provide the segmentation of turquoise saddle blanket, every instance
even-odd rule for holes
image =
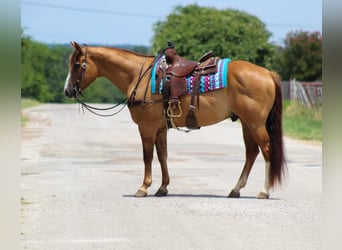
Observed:
[[[224,59],[220,59],[218,63],[218,71],[215,73],[201,76],[200,81],[200,93],[203,93],[223,88],[227,87],[228,83],[227,80],[228,66],[231,59],[226,58]],[[163,81],[160,82],[159,88],[157,88],[156,79],[157,78],[156,73],[159,66],[161,59],[154,64],[152,71],[151,83],[151,87],[152,94],[162,94],[163,86]],[[191,94],[192,84],[194,77],[195,76],[189,75],[187,77],[186,75],[187,94]]]

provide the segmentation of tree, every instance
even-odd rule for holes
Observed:
[[[216,55],[233,59],[243,59],[257,64],[262,66],[266,66],[271,62],[271,58],[274,52],[274,46],[268,43],[268,39],[271,35],[265,28],[265,24],[256,17],[240,11],[230,9],[222,10],[218,10],[214,8],[201,7],[195,4],[184,7],[179,6],[167,17],[166,21],[157,22],[154,26],[155,35],[153,39],[152,51],[155,53],[161,49],[166,47],[168,41],[173,41],[177,50],[178,54],[192,60],[197,60],[206,52],[211,50]]]
[[[288,33],[285,40],[285,47],[280,49],[276,64],[277,71],[281,75],[283,79],[296,79],[302,81],[311,81],[320,80],[322,77],[322,36],[320,32],[310,32],[299,31]]]
[[[22,75],[21,93],[22,97],[35,99],[41,101],[48,101],[52,98],[52,94],[49,91],[49,87],[45,75],[46,71],[45,62],[49,60],[49,51],[48,46],[43,44],[37,43],[32,41],[30,37],[24,36],[22,35],[21,43],[22,51],[21,49],[22,71],[21,69]]]
[[[72,50],[70,46],[58,45],[49,46],[49,54],[48,61],[45,62],[45,78],[48,84],[49,88],[49,92],[53,95],[49,101],[54,102],[60,103],[61,102],[65,102],[66,98],[65,98],[63,89],[68,71],[68,59],[70,54]]]

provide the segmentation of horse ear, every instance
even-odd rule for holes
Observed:
[[[82,54],[82,51],[80,46],[77,42],[73,41],[70,42],[73,48],[78,51]]]

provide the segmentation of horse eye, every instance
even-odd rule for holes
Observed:
[[[80,63],[75,63],[73,66],[74,69],[78,69],[80,67]]]

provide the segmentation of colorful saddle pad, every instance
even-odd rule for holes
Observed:
[[[218,63],[218,71],[215,73],[201,76],[200,81],[200,93],[203,93],[227,87],[228,84],[227,81],[228,66],[231,59],[227,58],[223,59],[221,59]],[[159,88],[157,88],[156,79],[157,78],[156,73],[159,66],[161,60],[157,61],[159,62],[156,62],[152,70],[151,84],[152,88],[151,87],[152,94],[162,94],[163,86],[163,82],[160,83]],[[191,94],[192,84],[194,77],[195,76],[190,75],[186,76],[187,94]]]

